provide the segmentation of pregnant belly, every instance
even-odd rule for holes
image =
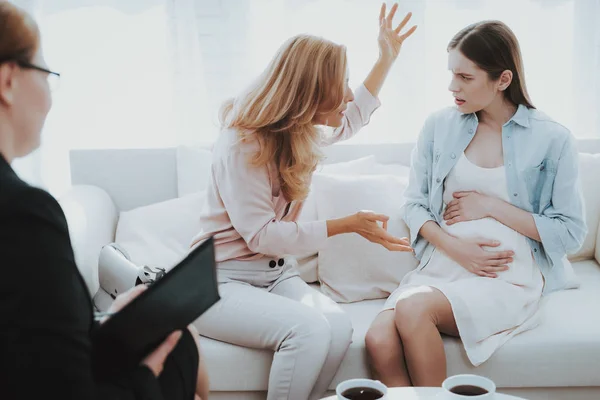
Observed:
[[[490,251],[511,250],[515,252],[514,260],[513,264],[521,261],[530,263],[532,258],[530,248],[524,236],[507,226],[492,218],[485,218],[477,220],[459,222],[448,226],[444,220],[442,227],[447,233],[458,238],[465,239],[469,239],[479,237],[499,241],[500,245],[496,247],[483,246],[484,249]]]

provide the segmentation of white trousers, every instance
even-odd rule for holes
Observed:
[[[331,383],[350,345],[353,331],[350,319],[334,301],[307,285],[295,272],[295,259],[282,260],[264,258],[256,261],[232,261],[219,264],[219,288],[221,300],[198,319],[195,324],[200,334],[217,340],[251,348],[269,349],[275,351],[270,373],[267,400],[280,399],[300,400],[321,398]]]

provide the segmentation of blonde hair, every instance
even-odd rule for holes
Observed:
[[[262,166],[274,161],[278,170],[281,190],[285,198],[289,201],[305,199],[308,194],[311,176],[317,165],[324,158],[319,146],[322,132],[314,125],[315,116],[332,112],[342,104],[345,90],[346,68],[346,48],[322,38],[308,35],[298,35],[285,42],[258,80],[242,95],[225,103],[221,112],[221,123],[224,128],[236,128],[242,141],[255,137],[260,145],[260,151],[253,156],[250,162],[255,166]]]

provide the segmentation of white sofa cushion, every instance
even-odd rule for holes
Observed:
[[[386,297],[396,288],[405,274],[416,267],[418,263],[411,252],[392,252],[378,244],[372,243],[355,233],[335,236],[328,239],[326,247],[319,254],[318,276],[323,292],[338,302],[349,302]],[[407,178],[403,176],[385,175],[363,175],[350,177],[335,175],[315,175],[313,182],[317,202],[318,218],[322,220],[344,217],[365,209],[388,215],[388,232],[398,237],[408,237],[408,228],[401,218],[404,192],[408,183]]]
[[[448,374],[473,373],[488,376],[500,387],[549,387],[572,386],[600,386],[600,376],[597,372],[596,362],[600,357],[600,320],[595,317],[600,299],[600,266],[594,261],[589,260],[574,263],[575,272],[583,279],[581,289],[553,293],[543,299],[540,312],[542,316],[541,325],[512,339],[498,350],[489,360],[477,368],[471,366],[458,339],[444,336],[444,342],[448,363]],[[272,358],[272,351],[245,348],[201,337],[201,346],[206,363],[210,365],[209,372],[212,391],[265,391],[267,387]],[[332,390],[341,381],[352,378],[369,377],[364,341],[367,330],[384,303],[384,299],[378,299],[340,305],[351,318],[354,329],[353,341],[330,387]],[[318,290],[318,285],[310,285]]]
[[[317,174],[357,175],[373,169],[377,164],[375,156],[371,155],[349,161],[330,164],[324,164],[317,167]],[[317,271],[318,265],[318,254],[311,254],[301,255],[297,258],[298,262],[298,270],[301,278],[309,283],[316,282],[318,279]],[[314,187],[311,183],[310,191],[299,217],[298,221],[318,221],[316,198]]]
[[[350,175],[358,175],[369,171],[377,165],[377,162],[375,156],[369,156],[345,162],[330,164],[323,164],[318,166],[314,175],[325,174]],[[311,183],[310,191],[304,203],[303,209],[299,217],[299,221],[314,221],[318,219],[317,208],[314,185]]]
[[[579,153],[579,167],[580,177],[586,212],[586,221],[588,228],[588,232],[581,248],[575,253],[567,257],[573,261],[588,259],[594,257],[594,253],[597,236],[597,228],[600,221],[600,185],[598,185],[598,176],[600,172],[600,154],[595,154]]]
[[[141,207],[125,212],[121,212],[116,232],[115,242],[124,247],[129,254],[133,263],[137,265],[145,265],[163,268],[171,268],[188,253],[193,236],[200,231],[199,215],[205,199],[205,192],[201,191],[182,197],[147,206]]]

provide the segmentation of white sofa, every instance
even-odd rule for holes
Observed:
[[[576,272],[582,283],[579,289],[555,293],[543,298],[541,327],[516,337],[503,347],[487,362],[477,368],[471,367],[458,339],[444,338],[449,374],[474,373],[488,376],[496,382],[501,392],[531,399],[600,399],[600,283],[600,238],[597,234],[600,214],[600,190],[594,184],[594,177],[600,175],[600,167],[591,174],[584,186],[589,232],[584,249],[572,260]],[[135,150],[79,150],[71,152],[71,174],[73,187],[60,201],[68,220],[77,262],[93,294],[98,290],[98,254],[102,246],[113,241],[119,212],[177,197],[177,150],[172,148]],[[202,337],[203,354],[209,369],[212,399],[256,399],[265,397],[272,352],[240,347]],[[366,360],[364,338],[367,329],[382,305],[383,299],[341,305],[351,317],[355,331],[352,345],[330,389],[342,380],[369,376]],[[345,161],[373,154],[383,163],[397,163],[408,165],[413,144],[340,145],[327,148],[327,163]],[[600,140],[580,140],[578,145],[581,152],[600,153]]]

